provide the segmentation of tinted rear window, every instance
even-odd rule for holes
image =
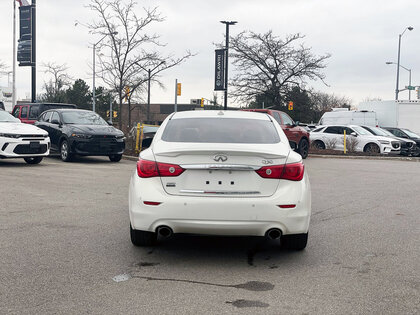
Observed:
[[[169,142],[186,142],[209,143],[254,143],[271,144],[280,142],[280,138],[274,125],[271,121],[266,120],[246,119],[224,118],[186,118],[184,119],[174,119],[169,121],[162,135],[162,140]]]

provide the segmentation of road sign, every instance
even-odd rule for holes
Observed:
[[[415,86],[406,86],[406,89],[411,90],[415,90]]]
[[[177,96],[181,96],[181,83],[177,83]]]

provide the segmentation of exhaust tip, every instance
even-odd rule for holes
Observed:
[[[269,229],[266,233],[266,237],[272,240],[280,239],[280,238],[282,234],[281,230],[276,228],[271,228],[273,229]]]
[[[168,238],[168,237],[172,236],[173,232],[171,228],[167,226],[159,226],[157,229],[157,234],[162,237],[164,238]]]

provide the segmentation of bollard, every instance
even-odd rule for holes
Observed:
[[[139,143],[140,127],[140,123],[137,124],[136,137],[136,145],[135,149],[136,153],[137,153],[141,152],[139,150]]]
[[[344,130],[344,153],[345,155],[347,150],[346,147],[346,130]]]

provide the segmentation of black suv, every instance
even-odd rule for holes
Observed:
[[[74,155],[93,156],[108,156],[112,162],[117,162],[121,160],[125,147],[125,138],[123,132],[110,125],[97,114],[94,111],[74,109],[54,109],[43,112],[35,124],[39,128],[46,130],[49,134],[51,142],[51,151],[60,153],[61,159],[66,162],[71,160]]]
[[[416,142],[416,149],[414,153],[411,155],[416,156],[420,156],[420,135],[417,134],[409,130],[404,128],[388,127],[383,127],[383,129],[385,129],[389,131],[396,136],[400,138],[408,139],[412,140]]]

